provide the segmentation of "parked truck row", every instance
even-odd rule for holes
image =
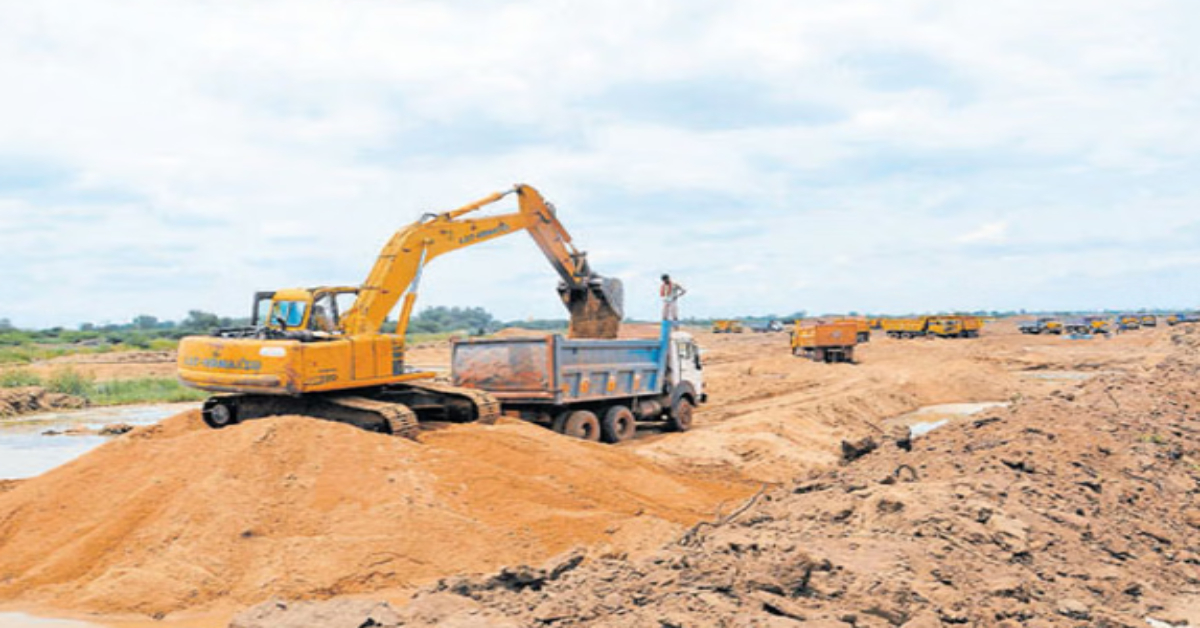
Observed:
[[[880,326],[889,337],[905,339],[924,337],[955,338],[971,338],[978,337],[983,325],[982,318],[977,316],[957,315],[939,315],[907,318],[886,318],[880,320]]]

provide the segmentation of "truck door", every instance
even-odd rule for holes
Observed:
[[[692,340],[679,340],[676,345],[677,349],[676,354],[678,367],[679,381],[691,384],[698,398],[702,398],[704,393],[703,388],[703,382],[702,365],[698,348]]]

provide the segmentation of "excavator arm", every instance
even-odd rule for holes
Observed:
[[[559,290],[571,316],[571,335],[576,337],[611,338],[616,336],[623,315],[621,286],[618,280],[600,277],[590,270],[584,253],[575,248],[567,231],[558,220],[551,205],[532,187],[517,184],[512,190],[496,193],[452,211],[427,215],[419,221],[400,230],[386,244],[363,285],[354,304],[341,321],[342,332],[352,336],[378,333],[388,315],[403,298],[396,334],[405,333],[418,293],[421,274],[426,264],[439,255],[523,230],[527,230],[561,277]],[[477,218],[462,217],[499,201],[509,194],[518,195],[518,212]]]

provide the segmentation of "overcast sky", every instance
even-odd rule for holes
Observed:
[[[1200,2],[1141,0],[842,1],[754,0],[447,2],[296,0],[267,2],[5,1],[0,33],[0,316],[24,327],[126,321],[140,312],[178,320],[191,308],[243,316],[256,289],[360,283],[389,234],[427,211],[449,209],[522,181],[543,191],[598,271],[625,279],[629,314],[655,317],[657,276],[670,271],[688,288],[683,315],[857,311],[1200,307]],[[564,316],[553,289],[557,277],[528,238],[519,234],[437,259],[425,275],[421,305],[483,306],[503,319]]]

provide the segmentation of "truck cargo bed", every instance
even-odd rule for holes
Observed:
[[[665,361],[663,340],[657,339],[609,340],[569,339],[559,335],[539,337],[470,340],[455,342],[452,351],[452,375],[455,385],[485,390],[502,401],[528,403],[563,404],[651,395],[661,392]]]

